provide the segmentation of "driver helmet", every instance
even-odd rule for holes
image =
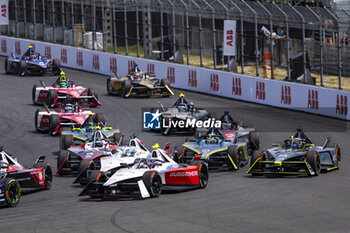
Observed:
[[[302,149],[304,145],[304,144],[301,138],[295,138],[293,141],[292,148],[295,149]]]
[[[190,102],[192,103],[188,104],[188,107],[189,111],[192,111],[190,112],[194,111],[194,105],[192,101]]]
[[[186,105],[184,104],[182,104],[178,106],[178,111],[181,112],[185,112],[186,110]]]
[[[217,144],[217,139],[216,138],[212,136],[208,136],[206,139],[206,143],[209,144]]]
[[[232,123],[228,122],[223,122],[222,125],[222,129],[231,129],[232,127]]]
[[[29,59],[32,60],[34,60],[35,57],[34,54],[30,54],[30,55]]]
[[[124,155],[127,157],[132,157],[134,155],[135,151],[131,149],[127,149],[126,151],[125,149]]]
[[[60,74],[59,82],[62,89],[63,88],[67,88],[68,84],[67,86],[67,80],[65,76],[65,73],[62,71]]]
[[[74,112],[74,108],[72,104],[67,104],[64,109],[65,111],[65,113],[73,113]]]
[[[99,140],[95,142],[95,147],[103,147],[103,144],[102,140]]]

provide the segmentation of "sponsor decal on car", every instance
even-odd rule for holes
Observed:
[[[179,177],[190,176],[188,177],[193,176],[198,176],[198,172],[196,171],[192,171],[190,172],[172,172],[170,173],[170,177]]]

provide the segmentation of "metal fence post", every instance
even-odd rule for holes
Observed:
[[[15,16],[14,14],[15,20],[15,36],[18,37],[18,29],[17,24],[18,26],[18,13],[17,0],[14,0],[15,12]]]
[[[42,7],[43,11],[42,15],[43,19],[43,33],[45,39],[45,32],[46,18],[46,11],[45,2],[46,4],[45,0],[42,0]]]
[[[323,48],[322,31],[322,19],[308,6],[306,6],[309,10],[319,21],[319,35],[320,51],[320,84],[323,88],[324,85],[323,84]]]
[[[273,3],[280,12],[284,15],[286,27],[286,54],[287,72],[287,80],[290,80],[290,64],[289,57],[290,59],[289,46],[289,20],[288,16],[277,4]]]
[[[239,5],[235,4],[237,3],[231,2],[239,12],[240,18],[240,28],[241,32],[240,35],[240,39],[241,49],[240,47],[241,53],[241,73],[244,74],[244,43],[243,45],[244,41],[243,29],[244,31],[243,22],[243,12],[240,7],[237,6]]]
[[[54,0],[51,1],[52,5],[52,18],[53,34],[53,41],[55,44],[56,40],[55,25],[55,11]]]
[[[341,57],[341,52],[340,35],[340,28],[338,18],[328,9],[324,6],[323,8],[330,14],[336,23],[337,27],[337,42],[338,60],[338,80],[339,90],[343,89],[342,88],[341,83],[342,70]]]
[[[126,4],[126,0],[124,0],[124,34],[125,38],[124,36],[125,42],[125,54],[127,57],[128,53],[128,36],[127,21],[127,13]]]
[[[274,79],[274,64],[273,59],[274,61],[273,40],[273,36],[272,38],[273,30],[272,14],[262,3],[258,2],[259,5],[267,12],[269,16],[270,26],[270,36],[269,34],[270,40],[270,60],[271,74],[270,78],[273,79]]]
[[[104,7],[104,2],[101,2],[101,14],[102,18],[101,16],[102,20],[101,18],[102,22],[102,39],[103,49],[104,53],[106,51],[105,36],[105,22]]]
[[[114,53],[117,54],[117,43],[116,28],[116,21],[115,10],[115,6],[113,2],[112,4],[112,22],[113,28],[112,26],[113,30],[112,32],[113,34],[113,41]]]
[[[254,23],[255,41],[255,51],[256,69],[256,76],[259,77],[259,55],[258,38],[258,30],[257,15],[256,11],[248,4],[243,0],[241,1],[253,12],[254,16]]]
[[[172,6],[172,22],[173,26],[172,24],[173,28],[172,26],[173,42],[173,61],[175,64],[175,60],[176,46],[176,32],[175,23],[176,25],[175,18],[175,14],[174,3]]]
[[[139,13],[138,6],[136,3],[136,35],[137,51],[137,57],[141,56],[139,55],[140,49],[140,37],[139,28],[140,24],[139,19]]]
[[[148,36],[148,58],[152,58],[152,23],[151,25],[152,17],[151,12],[150,1],[148,1],[147,6],[147,20]]]
[[[89,2],[91,3],[90,8],[91,6],[92,20],[92,50],[93,50],[97,49],[95,48],[96,34],[96,11],[95,2],[94,4],[92,0]]]
[[[62,31],[62,44],[64,44],[64,38],[65,34],[64,36],[65,26],[65,13],[64,4],[64,0],[61,0],[61,15]]]
[[[83,27],[84,30],[85,28],[84,13],[84,4],[83,0],[80,0],[81,10],[81,20]]]
[[[305,40],[305,20],[302,14],[292,6],[289,4],[294,11],[298,14],[301,19],[302,33],[302,43],[303,59],[303,81],[305,84],[306,76],[306,57]]]
[[[73,1],[75,0],[71,0],[71,14],[72,12],[71,16],[72,32],[72,38],[74,48],[76,46],[75,41],[75,16],[74,7],[74,3]]]
[[[26,7],[26,1],[24,0],[22,0],[23,5],[23,9],[24,25],[24,37],[27,38],[28,38],[27,33],[27,22]]]
[[[33,6],[32,8],[33,14],[33,23],[34,37],[35,41],[37,39],[36,30],[36,0],[33,0],[33,4],[32,2]]]

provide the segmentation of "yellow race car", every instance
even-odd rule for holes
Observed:
[[[120,77],[117,75],[108,77],[107,82],[107,90],[108,94],[113,95],[120,95],[127,99],[130,95],[142,96],[159,96],[166,97],[174,95],[172,91],[169,86],[170,83],[168,79],[158,79],[153,76],[148,74],[144,72],[138,68],[137,64],[135,64],[134,68],[130,71],[128,75],[124,77]]]

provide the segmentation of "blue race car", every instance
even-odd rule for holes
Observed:
[[[35,53],[31,45],[24,55],[21,57],[16,57],[13,53],[5,59],[5,72],[8,74],[16,74],[21,76],[30,75],[42,75],[48,72],[52,72],[54,75],[59,75],[61,71],[60,64],[60,59],[49,59],[44,56],[42,56],[38,53]]]

